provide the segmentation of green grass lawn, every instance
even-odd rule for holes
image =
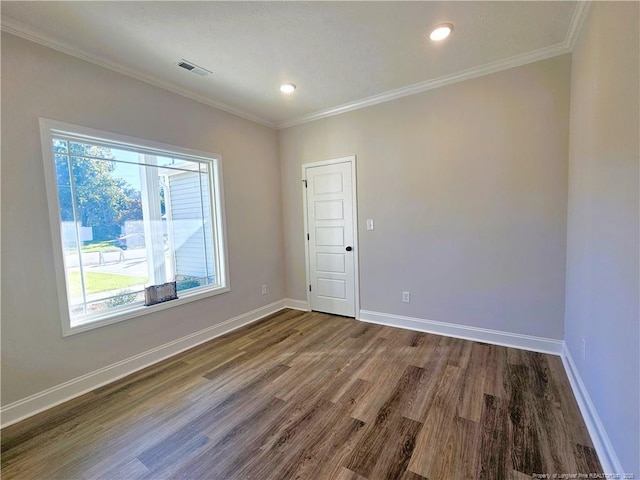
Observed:
[[[82,249],[83,252],[91,252],[118,249],[115,245],[116,240],[108,240],[106,241],[99,241],[83,242]]]
[[[113,250],[117,250],[120,248],[115,245],[116,240],[108,240],[104,241],[97,241],[83,242],[81,249],[82,253],[87,253],[104,251]],[[76,249],[75,247],[65,246],[65,253],[75,253]]]
[[[85,272],[85,287],[88,294],[103,292],[125,288],[133,286],[140,286],[147,282],[147,277],[131,276],[105,273],[91,272]],[[71,297],[82,296],[80,273],[76,271],[67,273],[69,285],[70,293]]]

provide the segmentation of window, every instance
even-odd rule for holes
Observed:
[[[64,334],[69,334],[141,315],[149,312],[229,290],[226,263],[221,161],[218,156],[47,120],[41,119],[42,141]],[[148,307],[144,306],[144,290],[146,286],[163,284],[176,281],[178,299]]]

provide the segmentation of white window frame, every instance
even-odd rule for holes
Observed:
[[[230,291],[229,280],[222,165],[221,155],[176,146],[76,125],[44,118],[39,118],[43,156],[44,172],[52,240],[53,256],[63,337],[142,316]],[[60,210],[55,162],[52,146],[52,138],[57,134],[85,137],[88,142],[105,142],[116,147],[142,149],[150,153],[166,156],[172,153],[187,159],[206,160],[209,164],[209,186],[212,206],[211,210],[213,231],[215,239],[217,271],[220,277],[216,286],[207,286],[181,291],[178,299],[150,306],[134,305],[126,309],[120,309],[93,316],[84,323],[72,326],[68,300],[60,217]]]

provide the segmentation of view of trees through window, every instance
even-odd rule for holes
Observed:
[[[145,285],[156,285],[176,280],[178,292],[216,284],[216,254],[211,207],[210,162],[178,157],[164,151],[162,155],[105,143],[81,140],[57,134],[51,138],[55,166],[68,301],[72,322],[81,323],[89,317],[143,303]]]

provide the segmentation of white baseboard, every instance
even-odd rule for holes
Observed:
[[[299,300],[287,298],[283,300],[285,308],[289,308],[297,310],[308,311],[310,310],[308,305],[306,301]]]
[[[431,333],[446,336],[533,351],[557,355],[561,355],[563,342],[564,341],[553,339],[512,333],[482,328],[402,316],[365,310],[361,310],[359,317],[361,321]]]
[[[564,341],[553,339],[517,334],[487,329],[421,319],[377,312],[360,310],[360,320],[367,322],[389,326],[403,328],[470,340],[556,355],[560,355],[574,394],[605,474],[617,474],[622,477],[625,473],[605,430],[596,409],[593,404]]]
[[[0,409],[1,424],[0,428],[3,428],[93,390],[184,351],[222,335],[259,320],[284,308],[290,301],[281,300],[243,314],[189,335],[92,372],[81,376],[7,405]],[[297,308],[293,306],[288,308]]]
[[[611,443],[594,405],[577,369],[570,352],[565,343],[563,341],[562,361],[574,394],[593,443],[602,467],[605,474],[619,474],[620,478],[624,478],[624,470]]]
[[[217,337],[259,320],[284,308],[309,311],[307,302],[288,298],[270,304],[160,346],[12,403],[0,409],[1,428],[5,427],[67,401]],[[616,473],[622,475],[624,471],[612,446],[603,425],[577,370],[570,353],[563,341],[558,340],[440,322],[377,312],[361,310],[358,317],[361,321],[425,332],[551,354],[560,355],[575,396],[605,473]]]

